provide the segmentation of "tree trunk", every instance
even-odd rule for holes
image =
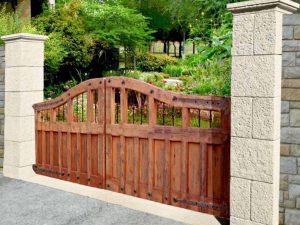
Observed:
[[[193,40],[193,54],[195,54],[196,46],[195,47],[195,42]]]
[[[180,40],[179,45],[179,58],[182,58],[182,42]]]
[[[167,52],[167,43],[168,42],[164,41],[163,53],[166,54]]]
[[[167,41],[167,55],[171,54],[170,53],[170,43],[171,42]]]
[[[185,56],[185,46],[186,36],[186,32],[183,32],[182,36],[183,38],[182,44],[180,49],[181,53],[181,58],[183,58],[184,60]]]
[[[177,57],[177,51],[176,46],[174,41],[173,40],[174,52],[174,56]]]

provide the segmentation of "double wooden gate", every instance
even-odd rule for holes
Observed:
[[[89,80],[82,83],[68,91],[58,98],[34,105],[36,129],[36,163],[33,167],[36,173],[60,179],[122,193],[163,203],[212,214],[221,217],[228,218],[229,214],[230,132],[230,98],[192,96],[165,91],[149,84],[137,80],[120,77],[104,78]]]

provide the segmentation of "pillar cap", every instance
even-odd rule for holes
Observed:
[[[235,13],[240,13],[256,11],[278,8],[287,12],[293,12],[300,8],[300,4],[297,3],[290,0],[254,0],[252,1],[240,2],[236,3],[232,3],[227,5],[227,9],[232,12]]]
[[[48,39],[48,37],[43,35],[30,34],[26,33],[16,33],[18,34],[14,34],[3,36],[2,35],[1,39],[6,42],[11,41],[20,40],[37,41],[44,41]]]

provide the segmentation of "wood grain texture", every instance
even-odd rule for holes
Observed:
[[[36,145],[36,162],[35,169],[37,173],[81,184],[105,189],[180,207],[211,214],[220,217],[229,218],[230,141],[230,98],[185,95],[166,91],[146,83],[133,79],[121,77],[109,77],[86,81],[71,89],[58,98],[34,105],[35,113]],[[128,97],[131,91],[145,95],[148,120],[141,124],[128,123]],[[220,113],[221,127],[215,128],[191,127],[191,110],[214,112]],[[181,110],[181,126],[157,125],[158,106],[159,102]],[[79,98],[86,102],[86,119],[80,120],[74,115]],[[116,123],[116,90],[120,90],[120,110],[120,120]]]

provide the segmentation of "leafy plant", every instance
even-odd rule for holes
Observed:
[[[17,33],[30,33],[37,34],[39,33],[35,27],[30,24],[30,20],[28,19],[22,18],[19,12],[7,12],[6,9],[5,4],[1,6],[0,7],[0,37],[6,35]],[[4,44],[2,40],[0,38],[0,45]]]
[[[173,65],[177,64],[177,60],[175,58],[165,55],[161,55],[146,53],[141,53],[143,54],[138,54],[137,59],[137,66],[139,70],[144,71],[151,71],[162,72],[163,69],[168,65],[173,64]]]
[[[49,85],[45,88],[44,93],[45,98],[50,99],[48,98],[52,99],[55,98],[59,96],[65,92],[78,84],[78,82],[77,81],[73,79],[74,80],[70,80],[64,83],[60,83],[51,85]]]

